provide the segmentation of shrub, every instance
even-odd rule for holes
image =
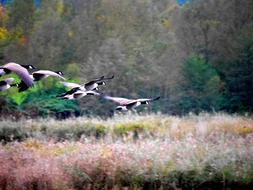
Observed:
[[[89,123],[85,123],[82,125],[55,125],[54,127],[50,127],[46,128],[46,136],[51,137],[49,138],[54,138],[57,140],[78,140],[83,136],[94,136],[97,138],[103,137],[106,133],[106,127],[100,124]]]
[[[138,139],[140,133],[144,134],[153,128],[152,126],[146,123],[139,122],[135,122],[133,123],[128,123],[116,124],[113,128],[113,133],[117,136],[122,136],[120,137],[126,136],[131,134],[133,135],[133,139]]]
[[[5,143],[15,141],[21,141],[27,138],[28,138],[29,134],[27,130],[25,129],[17,123],[10,123],[6,122],[5,124],[0,126],[0,140]]]

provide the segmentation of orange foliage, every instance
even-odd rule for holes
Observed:
[[[0,6],[0,20],[1,22],[6,21],[6,20],[8,17],[7,12],[6,14],[6,10],[1,4]]]
[[[18,43],[23,46],[25,46],[26,45],[28,41],[27,36],[26,38],[23,34],[18,40]]]

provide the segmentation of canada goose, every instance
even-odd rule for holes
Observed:
[[[116,97],[106,96],[102,96],[104,99],[113,101],[114,102],[118,104],[119,106],[116,107],[116,110],[122,111],[126,111],[132,109],[133,109],[141,105],[142,104],[148,104],[153,101],[155,101],[161,98],[159,97],[154,98],[140,99],[131,99]]]
[[[114,75],[110,76],[112,77],[104,78],[106,77],[102,76],[101,77],[88,82],[83,85],[78,84],[74,83],[66,82],[60,82],[66,87],[67,87],[71,88],[71,92],[79,90],[86,91],[98,90],[98,86],[101,85],[106,85],[105,80],[109,80],[114,78]]]
[[[0,77],[2,75],[11,73],[11,70],[10,70],[6,68],[1,68],[0,66]],[[28,70],[37,69],[32,65],[19,65],[21,66]]]
[[[63,73],[61,71],[53,72],[55,71],[45,70],[39,70],[34,72],[33,71],[32,75],[31,75],[34,81],[38,81],[48,77],[51,76],[58,77],[64,80],[66,79],[63,77]]]
[[[80,85],[75,83],[65,82],[60,82],[66,87],[68,87],[72,89],[70,90],[60,96],[64,96],[71,95],[78,91],[89,91],[98,90],[98,86],[101,85],[105,85],[105,84],[104,80],[108,80],[114,78],[114,74],[113,76],[106,78],[103,76],[99,78],[93,80],[83,85]]]
[[[94,89],[98,90],[98,86],[101,85],[106,85],[105,80],[109,80],[114,78],[114,75],[110,76],[112,77],[108,77],[106,78],[103,76],[99,78],[93,80],[87,83],[86,83],[83,85],[86,90],[96,90]]]
[[[33,80],[29,74],[28,70],[24,67],[16,63],[10,62],[12,63],[8,63],[2,66],[0,66],[0,69],[4,69],[3,70],[5,74],[9,74],[10,72],[14,72],[16,74],[21,78],[21,82],[18,87],[20,92],[25,90],[30,87],[33,86]],[[34,66],[28,65],[28,67],[32,67]]]
[[[16,79],[12,78],[7,78],[1,81],[0,82],[0,91],[4,91],[8,89],[13,86],[18,86],[18,84],[10,84]]]
[[[85,96],[90,95],[99,96],[100,94],[94,91],[86,91],[78,90],[73,93],[69,93],[56,96],[62,99],[79,99]]]

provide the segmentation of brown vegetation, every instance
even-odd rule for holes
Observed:
[[[148,115],[140,116],[136,115],[120,116],[106,120],[95,118],[86,118],[70,119],[65,121],[43,120],[32,120],[16,122],[5,121],[0,123],[1,135],[3,135],[3,128],[17,128],[22,125],[21,131],[28,135],[21,139],[16,139],[22,142],[15,141],[15,131],[11,134],[14,141],[0,146],[0,189],[105,189],[175,189],[180,188],[187,189],[191,188],[196,189],[212,188],[221,189],[251,189],[252,181],[253,162],[252,158],[253,150],[252,132],[253,122],[250,118],[239,116],[232,116],[221,114],[211,115],[203,113],[200,117],[194,115],[181,118],[163,115]]]

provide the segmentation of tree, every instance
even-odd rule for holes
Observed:
[[[253,94],[253,36],[251,32],[242,36],[241,43],[243,45],[238,57],[235,60],[222,63],[220,69],[222,73],[228,89],[228,95],[229,103],[226,108],[228,111],[233,112],[244,111],[248,111],[253,112],[253,98],[252,100]]]
[[[220,79],[217,72],[206,62],[204,58],[196,55],[191,55],[186,61],[182,69],[184,80],[180,83],[180,87],[181,95],[179,102],[179,108],[185,113],[190,112],[188,111],[199,112],[205,110],[205,111],[220,110],[223,108],[223,102],[225,99],[224,88],[224,84]]]
[[[35,7],[34,2],[33,0],[14,0],[11,5],[9,10],[10,18],[9,22],[9,27],[14,29],[15,30],[19,30],[22,35],[28,36],[28,34],[32,31],[31,29],[33,28],[34,20]]]

